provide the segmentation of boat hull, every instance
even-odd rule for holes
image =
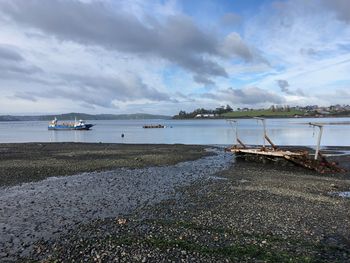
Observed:
[[[72,126],[62,125],[48,126],[48,130],[88,130],[95,125],[91,124],[84,124],[86,125]]]

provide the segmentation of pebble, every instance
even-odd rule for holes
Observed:
[[[195,161],[182,162],[172,166],[150,167],[139,169],[130,169],[122,168],[111,171],[86,173],[72,176],[49,178],[39,182],[33,182],[6,188],[0,188],[0,209],[5,210],[0,213],[0,221],[3,225],[2,229],[6,229],[6,233],[0,235],[0,253],[7,254],[15,258],[17,254],[26,255],[31,246],[24,247],[20,245],[22,240],[33,243],[39,240],[49,240],[70,230],[77,222],[81,223],[100,218],[118,217],[117,224],[122,225],[128,223],[125,219],[119,216],[130,213],[140,207],[157,203],[167,198],[175,192],[174,187],[188,185],[192,182],[204,176],[208,178],[216,173],[229,167],[232,159],[231,155],[223,152],[222,149],[212,148],[216,155],[209,156]],[[12,236],[17,236],[18,242],[11,242]]]

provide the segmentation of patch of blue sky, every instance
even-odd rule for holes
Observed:
[[[335,80],[332,82],[332,86],[336,87],[337,88],[341,88],[346,87],[347,89],[350,85],[350,80],[348,79],[345,79],[341,80]]]
[[[273,71],[273,74],[280,73],[281,73],[287,70],[289,68],[285,65],[279,64],[275,65],[274,64],[273,70],[271,70],[269,74],[272,74]]]
[[[169,91],[176,92],[176,91],[186,93],[191,89],[190,85],[193,85],[193,77],[178,66],[168,66],[164,68],[163,69],[161,73],[163,82],[163,83],[167,88]]]
[[[192,1],[184,0],[180,0],[184,11],[190,15],[197,15],[200,11],[203,14],[211,14],[216,13],[217,16],[222,15],[226,13],[233,12],[239,14],[244,14],[255,13],[257,9],[261,6],[266,5],[264,4],[274,2],[271,0],[243,0],[245,1],[239,0],[190,0]]]
[[[269,53],[258,49],[258,52],[260,52],[260,54],[267,62],[269,66],[270,67],[278,71],[282,71],[289,67],[290,65],[289,58],[288,56],[284,57],[281,57],[281,55],[277,53]]]
[[[196,94],[202,94],[210,92],[213,88],[212,86],[204,85],[200,85],[199,87],[193,90],[193,93]]]
[[[339,51],[340,50],[341,50],[345,52],[350,52],[350,43],[340,43],[342,44],[338,44]]]
[[[321,60],[333,58],[339,55],[341,55],[341,53],[346,53],[344,52],[346,51],[342,52],[339,50],[332,49],[328,49],[326,50],[316,50],[312,53],[308,54],[309,57],[314,59],[318,61],[322,61]]]
[[[183,12],[190,16],[194,18],[194,20],[202,26],[208,29],[213,28],[217,28],[218,23],[222,20],[223,16],[229,13],[233,13],[239,16],[243,20],[245,17],[248,18],[256,13],[257,8],[266,4],[273,1],[269,0],[218,0],[190,0],[192,1],[185,0],[181,0],[180,3],[182,7]],[[221,28],[219,33],[226,33],[234,30],[241,34],[243,30],[239,22],[235,27]]]
[[[171,86],[173,82],[174,76],[178,75],[183,73],[183,71],[179,68],[175,66],[168,66],[164,68],[163,69],[161,73],[164,84],[168,87],[172,87]]]
[[[254,76],[250,74],[240,74],[239,76],[235,76],[230,78],[229,82],[231,85],[231,87],[242,88],[248,86],[250,86],[252,83],[257,81],[261,79],[261,78],[255,75]]]

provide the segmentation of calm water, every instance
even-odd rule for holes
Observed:
[[[0,122],[0,143],[9,142],[98,142],[121,143],[161,143],[172,144],[176,143],[191,144],[216,144],[225,145],[232,144],[234,140],[234,130],[231,125],[224,120],[119,120],[107,121],[98,120],[90,122],[96,124],[91,131],[47,131],[48,122],[44,121],[16,122]],[[281,145],[314,145],[317,139],[318,128],[313,128],[305,124],[311,121],[320,122],[333,122],[350,121],[350,118],[344,118],[316,119],[311,118],[307,119],[270,119],[266,120],[268,134],[274,143]],[[336,125],[325,127],[322,139],[322,145],[337,146],[350,146],[350,125]],[[246,144],[262,144],[262,135],[263,129],[261,123],[253,119],[243,119],[238,121],[238,130],[239,136]],[[170,127],[163,129],[143,129],[142,126],[146,124],[162,124]],[[121,138],[121,133],[125,133],[125,137]]]

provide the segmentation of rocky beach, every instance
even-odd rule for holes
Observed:
[[[337,194],[350,191],[350,173],[320,175],[294,166],[255,163],[239,160],[219,147],[182,145],[153,145],[46,143],[33,144],[0,144],[0,262],[34,261],[53,262],[346,262],[350,261],[350,199]],[[344,152],[331,158],[347,169],[350,162],[348,148],[327,149],[334,153]]]

